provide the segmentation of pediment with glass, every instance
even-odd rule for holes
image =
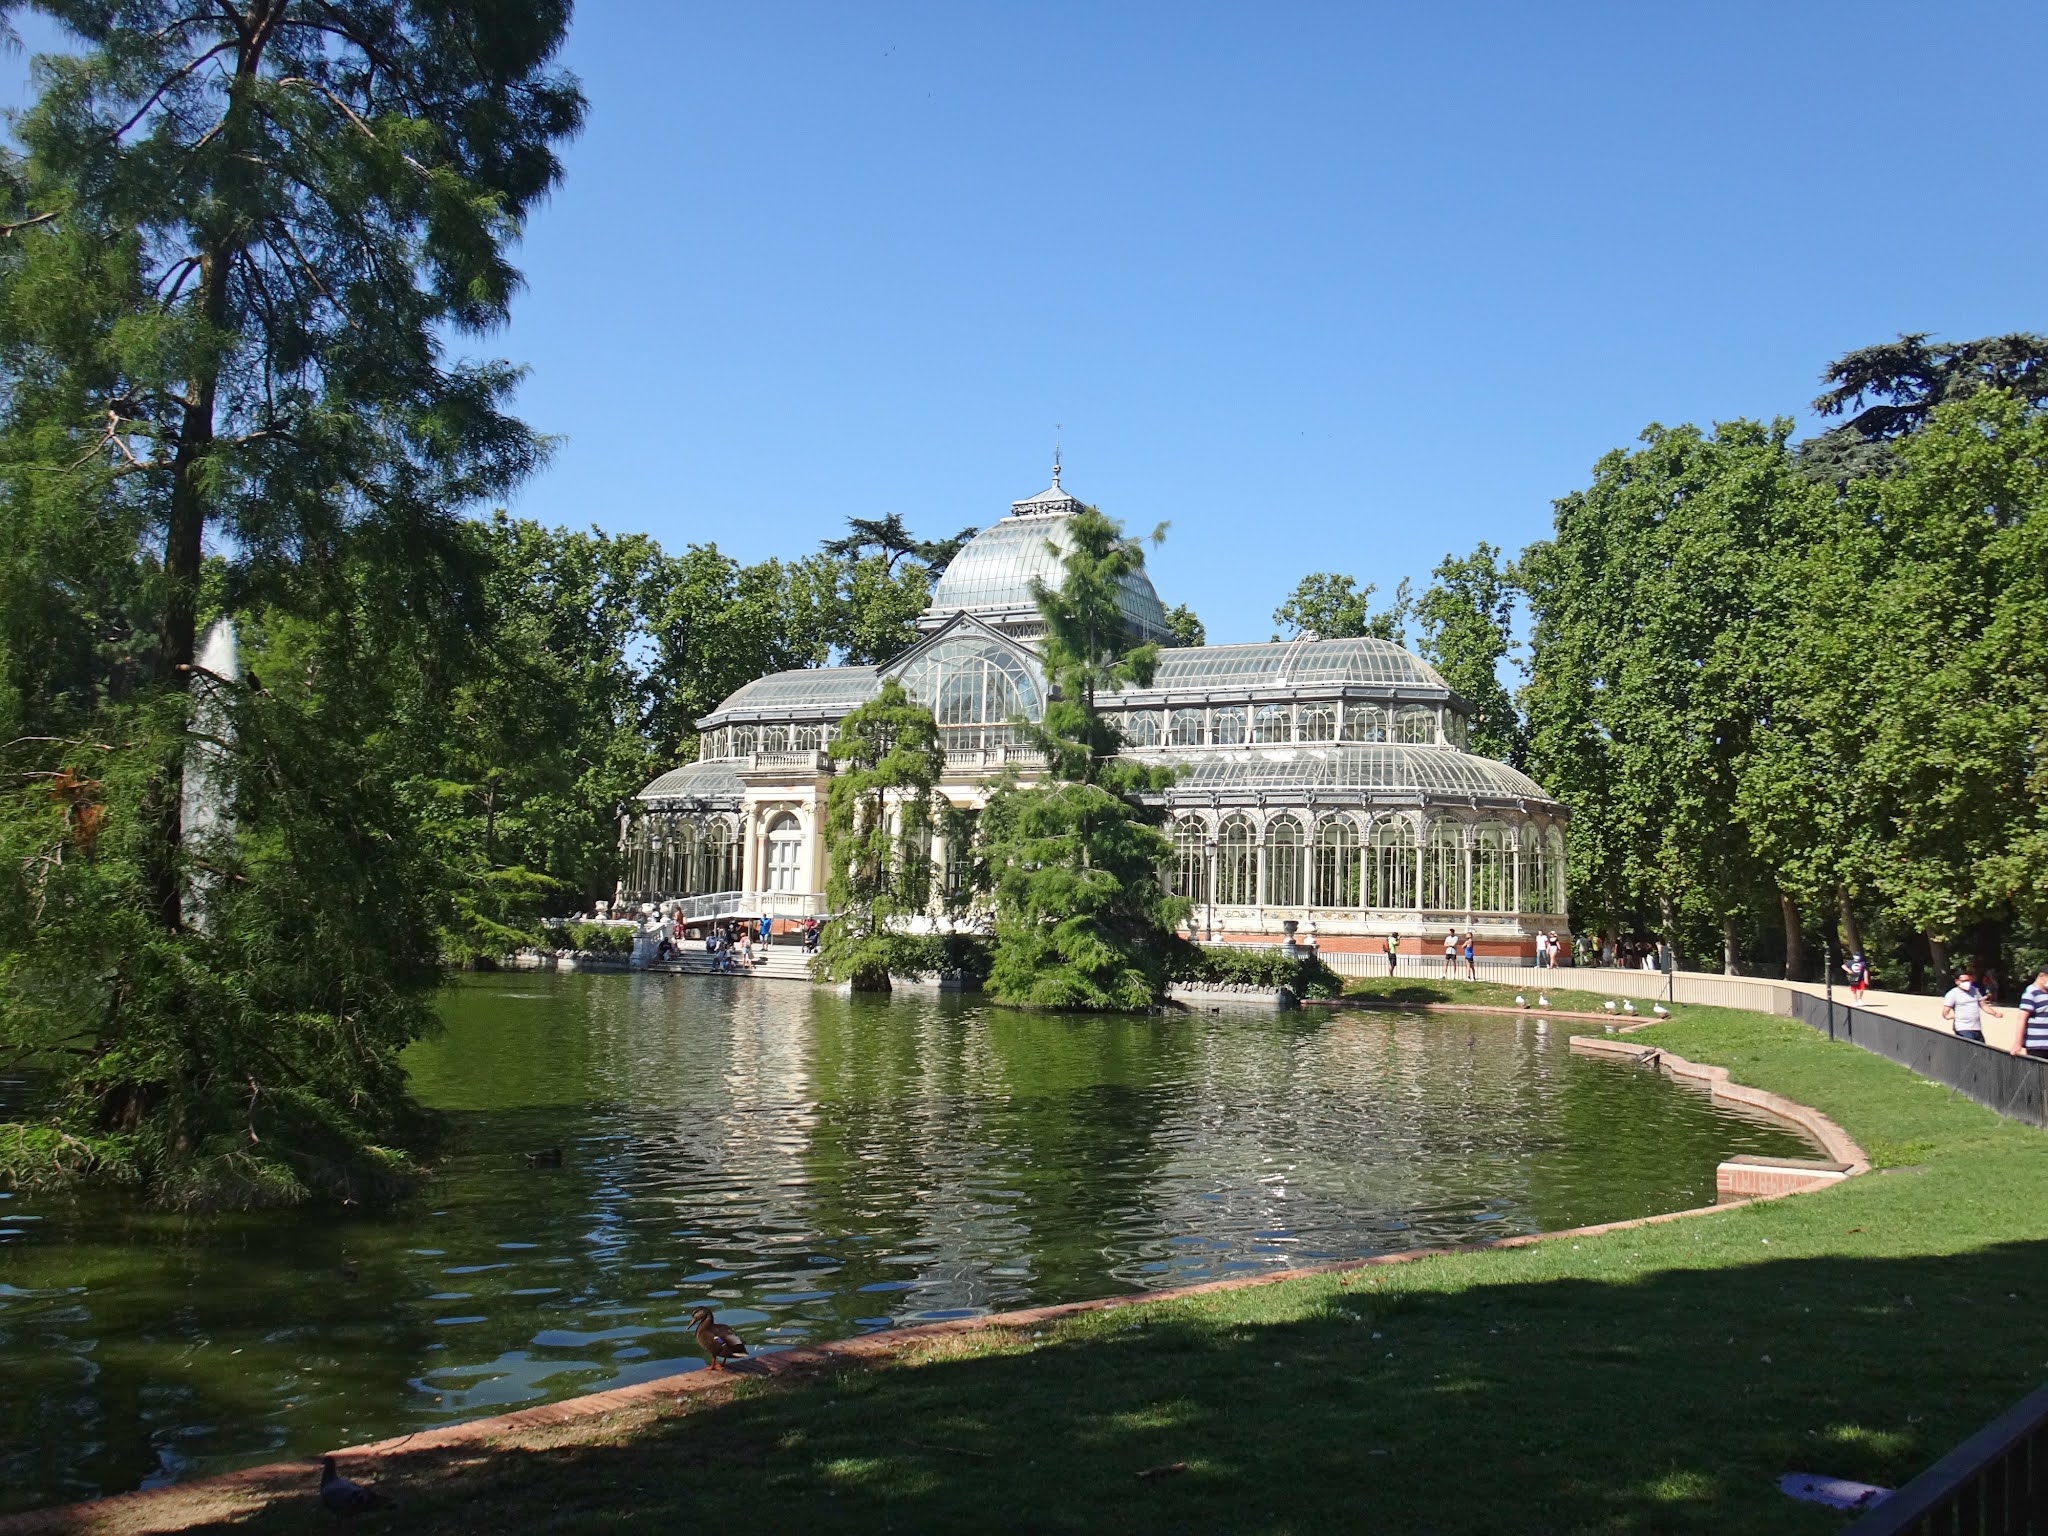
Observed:
[[[910,653],[904,660],[883,670],[900,678],[908,696],[931,710],[948,751],[1002,746],[1020,739],[1020,725],[1036,723],[1043,715],[1044,687],[1036,663],[1028,652],[977,626],[963,626]]]

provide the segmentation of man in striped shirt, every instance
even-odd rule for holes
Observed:
[[[2048,962],[2038,969],[2034,982],[2024,990],[2019,1003],[2020,1026],[2012,1053],[2048,1058]]]

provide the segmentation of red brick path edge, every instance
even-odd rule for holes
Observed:
[[[943,1338],[993,1330],[1018,1331],[1089,1313],[1229,1292],[1325,1274],[1351,1272],[1479,1251],[1517,1248],[1688,1219],[1743,1205],[1796,1197],[1794,1191],[1627,1220],[1452,1246],[1425,1247],[1360,1259],[874,1333],[753,1357],[742,1371],[694,1370],[634,1385],[337,1450],[344,1474],[375,1482],[379,1463],[434,1450],[465,1450],[482,1454],[527,1432],[557,1429],[688,1397],[713,1398],[737,1379],[766,1376],[805,1379],[846,1367],[888,1361]],[[246,1516],[281,1498],[313,1503],[320,1458],[307,1457],[105,1498],[0,1517],[0,1536],[52,1536],[56,1533],[138,1536]],[[1657,1048],[1597,1037],[1574,1036],[1572,1050],[1618,1058],[1705,1083],[1715,1098],[1740,1103],[1790,1122],[1811,1136],[1854,1175],[1870,1170],[1864,1150],[1830,1119],[1811,1107],[1729,1080],[1728,1069],[1697,1064]]]

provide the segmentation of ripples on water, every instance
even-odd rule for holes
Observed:
[[[1711,1203],[1715,1163],[1732,1152],[1807,1153],[1804,1142],[1656,1075],[1570,1056],[1564,1029],[1530,1019],[1301,1014],[1104,1020],[1017,1014],[973,1003],[836,998],[801,986],[744,980],[566,975],[466,980],[448,996],[446,1033],[409,1053],[415,1092],[451,1118],[450,1157],[421,1203],[383,1216],[294,1213],[196,1220],[0,1194],[0,1509],[27,1507],[360,1440],[698,1367],[687,1311],[709,1303],[758,1347],[1440,1243],[1470,1241]],[[524,1152],[560,1147],[561,1168],[527,1168]]]

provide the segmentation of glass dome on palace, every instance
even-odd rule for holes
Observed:
[[[1478,933],[1481,949],[1525,956],[1537,931],[1563,925],[1565,811],[1525,774],[1467,750],[1470,706],[1424,661],[1386,640],[1303,636],[1294,641],[1165,649],[1150,686],[1121,692],[1110,705],[1131,757],[1181,770],[1160,797],[1176,852],[1169,882],[1193,903],[1197,936],[1246,939],[1277,934],[1286,919],[1310,926],[1325,949],[1382,949],[1386,936],[1456,927]],[[894,675],[938,720],[949,762],[942,793],[957,809],[975,811],[1005,773],[1029,780],[1042,763],[1019,724],[1041,717],[1046,685],[1034,643],[1043,632],[1032,584],[1058,585],[1070,518],[1082,506],[1058,484],[1054,484],[969,540],[936,583],[915,644],[885,665],[776,672],[740,688],[700,721],[700,759],[654,779],[626,809],[624,899],[644,903],[739,891],[765,910],[816,911],[828,861],[818,843],[832,763],[825,751],[835,724]],[[1164,610],[1147,576],[1126,577],[1119,605],[1135,636],[1170,641]],[[935,845],[936,891],[959,895],[965,849]]]

